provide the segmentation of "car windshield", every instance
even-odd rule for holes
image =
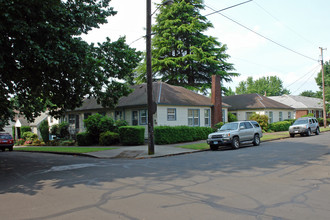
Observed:
[[[0,135],[0,139],[11,139],[11,136],[9,135]]]
[[[238,123],[226,123],[228,124],[224,124],[220,129],[221,131],[226,130],[237,130],[238,128]]]
[[[297,125],[306,124],[308,123],[308,119],[304,119],[300,120],[296,120],[293,124],[293,125]]]

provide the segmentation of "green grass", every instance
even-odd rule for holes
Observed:
[[[284,138],[288,138],[289,136],[289,132],[287,131],[283,131],[283,132],[265,133],[264,132],[262,139],[261,137],[261,141],[265,141],[277,139]],[[201,143],[197,144],[191,144],[178,146],[176,147],[183,148],[197,150],[202,150],[209,149],[209,145],[206,143]],[[326,131],[330,131],[330,128],[328,128],[320,127],[320,131],[322,132]]]
[[[101,151],[115,149],[117,148],[101,147],[40,147],[36,146],[34,147],[26,147],[14,148],[15,151],[21,151],[40,152],[49,152],[68,153],[85,153]]]

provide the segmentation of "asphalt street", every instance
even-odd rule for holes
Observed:
[[[147,159],[102,159],[65,155],[17,152],[0,152],[0,207],[1,219],[126,219],[329,219],[330,213],[330,131],[317,136],[299,137],[262,143],[259,147],[248,146],[237,150],[206,151],[190,154]]]

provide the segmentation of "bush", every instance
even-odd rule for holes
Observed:
[[[22,135],[26,132],[32,132],[31,127],[29,126],[23,126],[20,128],[20,132]]]
[[[213,132],[213,129],[209,127],[199,127],[177,126],[173,127],[169,126],[158,126],[156,127],[155,128],[155,143],[158,144],[170,144],[184,142],[194,141],[199,140],[203,140],[207,139],[208,135],[209,134]]]
[[[75,140],[62,140],[64,141],[60,141],[59,144],[61,146],[74,146],[75,144]]]
[[[94,143],[92,138],[90,134],[87,132],[82,132],[80,133],[79,133],[76,135],[77,141],[78,146],[89,146],[93,144]]]
[[[59,132],[59,126],[60,125],[56,124],[52,126],[50,130],[50,134],[53,135],[54,135],[58,136]]]
[[[38,135],[30,131],[26,131],[28,132],[24,132],[22,136],[23,139],[25,140],[29,140],[34,141],[32,140],[38,139]]]
[[[124,120],[118,119],[120,120],[116,120],[114,124],[115,127],[114,132],[119,133],[119,128],[123,126],[128,126],[128,122]]]
[[[62,138],[69,138],[70,135],[69,130],[69,123],[67,122],[63,122],[58,125],[57,137]]]
[[[297,119],[287,119],[283,120],[286,121],[290,122],[291,126],[296,120]]]
[[[46,144],[49,140],[49,127],[48,122],[49,121],[45,120],[43,121],[42,121],[38,129],[39,129],[42,139]]]
[[[220,129],[225,123],[224,122],[220,122],[216,124],[215,125],[216,130]]]
[[[84,125],[85,123],[86,130],[92,137],[95,143],[98,143],[100,134],[103,132],[109,131],[113,132],[115,129],[115,122],[112,118],[107,116],[103,116],[99,114],[95,114],[88,117],[88,118],[84,120]]]
[[[237,116],[229,112],[228,115],[228,122],[233,122],[237,121]]]
[[[145,128],[141,126],[123,126],[119,128],[120,142],[124,145],[139,145],[144,144],[144,138]]]
[[[120,140],[119,135],[118,133],[110,132],[111,131],[107,131],[100,134],[100,136],[99,141],[100,145],[105,146],[107,146],[119,143]]]
[[[281,131],[288,131],[290,126],[291,126],[291,122],[287,121],[281,121],[272,123],[269,125],[269,129],[276,132]]]
[[[268,123],[268,116],[266,115],[262,115],[254,113],[250,116],[249,120],[253,120],[258,122],[261,127],[263,131],[267,131],[268,129],[269,124]]]
[[[23,145],[25,141],[23,138],[19,138],[21,139],[16,140],[15,145]]]

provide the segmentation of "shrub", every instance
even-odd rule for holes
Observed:
[[[229,112],[228,115],[228,122],[232,122],[237,121],[237,116]]]
[[[45,143],[49,141],[49,127],[48,122],[49,121],[46,120],[42,121],[38,129],[39,129],[42,139]]]
[[[20,129],[21,134],[24,134],[26,132],[31,132],[32,131],[30,126],[22,126]]]
[[[262,115],[254,113],[250,116],[249,120],[253,120],[258,122],[262,129],[264,131],[268,130],[268,125],[269,127],[268,120],[268,116],[266,115]]]
[[[59,126],[60,125],[56,124],[52,126],[50,132],[50,134],[58,136],[59,132]]]
[[[269,127],[269,129],[276,132],[279,131],[288,131],[290,126],[291,126],[291,122],[287,121],[278,121],[280,122],[275,122],[270,124]]]
[[[139,145],[144,144],[144,138],[145,128],[141,126],[123,126],[119,128],[120,142],[124,145]]]
[[[169,126],[158,126],[156,127],[155,128],[155,143],[158,144],[168,144],[184,142],[199,140],[203,140],[207,139],[208,134],[212,133],[213,129],[209,127],[199,127],[177,126],[173,127]]]
[[[114,132],[118,133],[119,132],[119,128],[123,126],[128,126],[128,122],[124,120],[118,119],[120,120],[116,120],[114,123],[114,127],[115,126]]]
[[[67,122],[63,122],[58,125],[57,137],[62,138],[68,138],[70,136],[69,129],[69,123]]]
[[[217,130],[221,128],[224,124],[224,122],[220,122],[216,124],[215,123],[215,127]]]
[[[38,139],[38,135],[30,131],[26,131],[28,132],[24,132],[22,136],[23,139],[26,140],[32,140],[30,141],[37,139]]]
[[[287,119],[283,120],[286,121],[290,122],[291,126],[296,120],[297,119]]]
[[[23,145],[25,141],[23,138],[21,138],[17,140],[16,141],[15,145]]]
[[[112,145],[118,143],[119,143],[120,140],[119,135],[118,133],[110,132],[111,131],[107,131],[100,134],[100,136],[99,141],[100,145],[107,146]]]
[[[75,144],[75,140],[62,140],[64,141],[60,141],[59,144],[61,146],[74,146]]]
[[[87,132],[82,132],[80,133],[79,133],[76,135],[77,141],[78,146],[89,146],[93,144],[94,143],[92,138],[90,134]]]
[[[43,146],[46,144],[38,139],[34,139],[30,145],[33,146]]]

